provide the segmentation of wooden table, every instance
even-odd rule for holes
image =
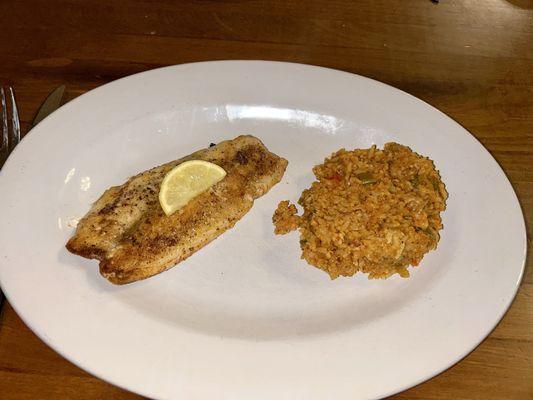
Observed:
[[[59,84],[67,83],[69,99],[109,81],[134,73],[166,65],[205,60],[232,59],[261,59],[291,61],[331,67],[364,75],[390,84],[417,96],[445,112],[473,133],[491,152],[505,170],[521,201],[529,232],[533,224],[533,0],[443,0],[437,5],[428,0],[236,1],[78,1],[60,0],[52,2],[29,0],[22,2],[7,1],[0,4],[3,26],[0,30],[0,82],[15,86],[24,132],[45,96]],[[529,256],[526,274],[517,298],[509,312],[489,338],[461,362],[430,381],[393,397],[399,399],[533,399],[533,267]],[[134,399],[139,397],[103,382],[78,369],[46,346],[24,325],[7,303],[2,311],[0,330],[0,399]]]

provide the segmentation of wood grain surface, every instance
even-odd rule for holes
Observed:
[[[11,84],[15,88],[24,132],[47,94],[57,86],[66,83],[68,100],[114,79],[156,67],[203,60],[242,59],[282,60],[326,66],[364,75],[392,85],[421,98],[449,115],[469,130],[487,147],[503,168],[516,190],[524,211],[529,235],[533,224],[533,0],[442,0],[437,5],[428,0],[235,1],[141,1],[54,1],[0,1],[0,13],[3,17],[0,32],[0,84]],[[458,364],[431,380],[391,398],[396,399],[533,399],[533,267],[529,256],[525,276],[518,295],[509,312],[493,333],[474,351]],[[46,346],[23,323],[7,303],[0,318],[0,399],[135,399],[140,397],[107,384],[78,369]],[[527,242],[531,254],[531,240]]]

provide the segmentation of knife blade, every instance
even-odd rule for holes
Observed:
[[[45,100],[39,109],[31,125],[31,129],[53,112],[60,107],[61,103],[65,90],[65,85],[61,85],[54,90]]]

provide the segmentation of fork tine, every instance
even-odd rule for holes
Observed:
[[[9,95],[11,104],[12,116],[12,134],[10,142],[11,151],[20,141],[20,124],[17,107],[14,94],[12,87],[9,87]]]
[[[3,88],[0,88],[0,101],[2,117],[2,140],[0,148],[0,162],[4,160],[7,156],[9,150],[8,145],[8,124],[7,111],[5,93]]]

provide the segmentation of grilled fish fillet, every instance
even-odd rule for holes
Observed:
[[[188,257],[230,228],[251,209],[255,199],[263,195],[283,177],[288,161],[272,153],[254,136],[240,136],[234,139],[222,142],[215,146],[197,151],[185,157],[138,174],[120,186],[111,187],[95,202],[86,216],[80,220],[75,233],[66,246],[70,252],[88,258],[98,259],[100,263],[100,273],[114,284],[124,284],[147,278],[166,270]],[[186,206],[169,216],[165,215],[158,201],[159,187],[166,173],[178,164],[191,159],[205,160],[221,166],[227,173],[226,177],[205,192],[192,199]]]

